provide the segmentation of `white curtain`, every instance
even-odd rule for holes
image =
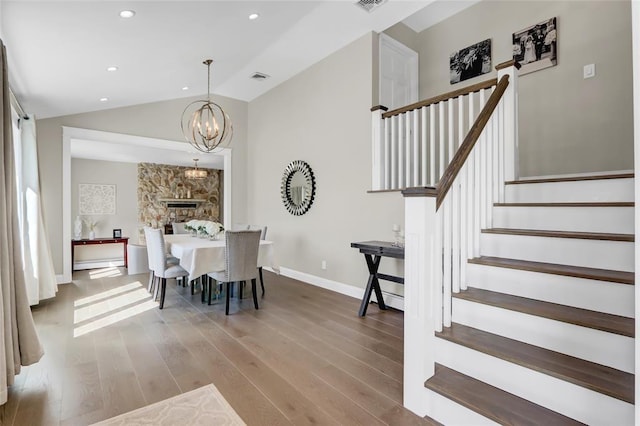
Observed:
[[[35,120],[33,116],[25,116],[21,117],[14,117],[14,144],[18,197],[18,213],[20,232],[22,239],[22,257],[28,296],[29,304],[36,305],[41,300],[55,297],[57,290],[57,285],[51,252],[42,212],[39,181]]]
[[[8,73],[5,47],[0,39],[0,211],[0,405],[6,403],[8,396],[8,386],[13,384],[15,375],[20,372],[21,366],[32,364],[40,360],[43,354],[43,349],[38,338],[28,301],[21,255],[21,249],[17,209],[17,197],[15,165],[12,136],[12,123],[9,99]]]

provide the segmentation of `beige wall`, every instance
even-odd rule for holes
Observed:
[[[369,110],[372,102],[372,34],[368,34],[253,101],[249,105],[249,222],[269,226],[267,237],[275,241],[278,259],[283,267],[363,288],[367,275],[364,259],[349,243],[356,241],[393,238],[392,224],[403,223],[403,199],[399,193],[366,194],[371,187],[371,118]],[[309,163],[316,177],[318,195],[307,214],[293,217],[284,207],[280,197],[281,178],[287,164],[294,160],[303,160]],[[382,269],[394,272],[395,262],[385,259]],[[327,270],[321,270],[321,260],[327,260]]]
[[[179,99],[67,116],[37,120],[38,153],[45,219],[47,223],[56,273],[62,274],[62,245],[68,243],[62,237],[62,126],[74,127],[178,141],[184,140],[180,128],[180,120],[184,107],[190,102],[201,97]],[[234,135],[231,147],[232,151],[232,213],[234,221],[246,221],[246,160],[247,120],[248,108],[246,102],[223,97],[214,97],[214,101],[220,104],[231,117],[234,127]]]
[[[520,168],[522,176],[543,175],[633,169],[631,28],[630,1],[497,1],[485,0],[419,34],[420,74],[420,98],[423,99],[468,85],[495,76],[495,72],[453,85],[449,84],[448,56],[455,51],[487,38],[492,38],[492,66],[511,58],[512,54],[511,36],[513,32],[555,16],[558,24],[558,66],[522,76],[519,80],[520,129]],[[596,64],[596,78],[583,79],[583,66],[591,63]]]
[[[81,218],[91,218],[98,222],[95,232],[97,238],[112,238],[114,229],[118,228],[122,230],[122,235],[130,238],[130,242],[137,244],[137,164],[81,159],[73,158],[71,162],[71,216],[73,221],[79,214],[79,184],[116,184],[116,213],[112,215],[101,215],[81,216]],[[107,258],[116,258],[122,256],[122,245],[109,245],[100,250],[83,250],[83,248],[76,248],[76,259],[81,260]],[[88,238],[89,228],[83,224],[83,238]]]

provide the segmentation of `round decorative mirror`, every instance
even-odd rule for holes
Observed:
[[[286,208],[292,215],[303,215],[308,211],[315,197],[315,179],[312,171],[309,165],[305,161],[297,160],[290,163],[286,168],[282,177],[281,192],[281,197]]]

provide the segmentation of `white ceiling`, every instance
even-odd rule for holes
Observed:
[[[66,1],[0,0],[0,35],[7,47],[11,87],[24,109],[38,118],[44,118],[206,94],[206,68],[201,61],[212,57],[212,93],[246,101],[250,101],[370,31],[380,32],[420,10],[430,10],[405,22],[418,31],[448,16],[451,8],[435,7],[439,3],[469,3],[452,0],[391,0],[369,13],[356,6],[355,0],[235,1],[202,0],[198,1]],[[271,76],[266,81],[256,81],[249,78],[256,71]],[[120,18],[119,11],[133,9],[137,14],[131,19]],[[248,15],[254,12],[261,14],[257,20],[249,21]],[[106,67],[118,66],[117,72],[107,72]],[[99,102],[105,96],[108,102]]]

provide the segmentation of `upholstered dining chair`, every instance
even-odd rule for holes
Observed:
[[[260,239],[262,240],[266,240],[267,228],[267,226],[251,225],[249,225],[248,228],[250,230],[259,230],[261,231],[261,235]],[[262,296],[264,296],[265,290],[264,283],[263,279],[262,266],[259,266],[258,269],[261,287],[262,292]]]
[[[155,276],[154,272],[152,268],[151,251],[154,247],[150,247],[148,243],[149,239],[148,231],[154,229],[146,226],[143,229],[145,236],[145,242],[147,245],[147,255],[149,271],[149,275],[148,290],[150,293],[154,291],[155,283]],[[166,256],[167,260],[167,264],[172,266],[179,264],[179,259],[168,254]],[[185,285],[186,279],[183,278],[183,286]]]
[[[167,260],[165,243],[162,231],[161,229],[145,228],[145,230],[150,267],[154,275],[152,280],[156,281],[155,288],[154,299],[157,299],[158,292],[160,292],[160,303],[159,308],[163,310],[166,290],[166,280],[173,278],[184,278],[188,276],[188,272],[178,265],[172,265]]]
[[[244,231],[229,231],[225,232],[225,243],[226,269],[223,271],[209,273],[208,276],[214,279],[219,284],[226,283],[226,301],[225,314],[229,315],[229,305],[231,284],[237,282],[240,286],[242,282],[251,280],[254,305],[255,309],[259,309],[257,298],[256,282],[258,274],[257,262],[260,239],[260,231],[242,230]],[[212,285],[211,280],[208,280],[209,305],[211,303]]]
[[[187,234],[190,232],[185,229],[185,222],[173,222],[172,225],[173,234]]]

